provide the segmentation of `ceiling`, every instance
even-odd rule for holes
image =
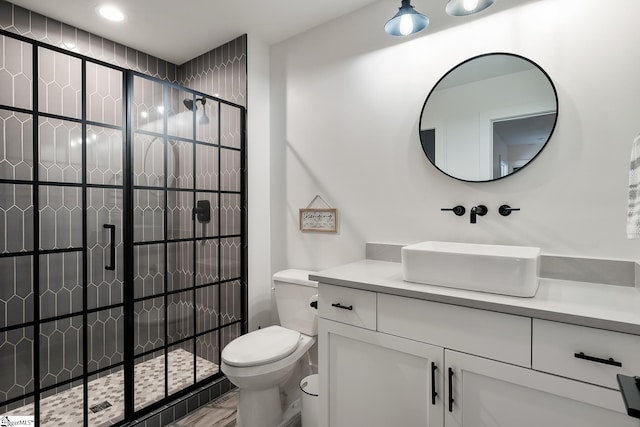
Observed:
[[[381,0],[162,0],[8,0],[17,5],[179,65],[246,33],[270,45],[277,43],[309,29]],[[106,3],[118,6],[126,16],[125,21],[118,23],[108,22],[97,15],[96,8]],[[397,0],[397,5],[390,4],[390,17],[401,3]]]
[[[370,15],[380,35],[385,21],[393,16],[400,6],[400,0],[7,0],[17,5],[105,38],[179,65],[228,42],[244,34],[248,34],[268,45],[273,45],[322,24],[364,8],[372,7]],[[416,10],[427,15],[431,20],[428,31],[419,34],[430,34],[448,27],[465,23],[524,4],[544,0],[499,0],[487,10],[472,16],[460,18],[446,15],[445,8],[446,0],[410,0]],[[109,22],[97,15],[96,8],[105,4],[118,6],[126,16],[125,21],[118,23]],[[402,39],[384,35],[390,40]]]

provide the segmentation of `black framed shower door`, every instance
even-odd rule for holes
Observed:
[[[218,368],[222,347],[244,331],[246,307],[246,218],[245,111],[242,106],[2,31],[0,35],[0,333],[0,415],[32,416],[37,425],[100,425],[123,424],[223,375]]]

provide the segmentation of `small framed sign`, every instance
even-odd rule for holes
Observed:
[[[322,232],[337,232],[337,209],[333,208],[305,208],[303,209],[299,209],[299,226],[301,231]]]

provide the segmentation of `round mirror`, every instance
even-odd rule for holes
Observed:
[[[465,61],[452,69],[441,78],[430,92],[423,106],[419,126],[421,145],[428,159],[443,173],[462,181],[485,182],[503,178],[518,171],[529,163],[539,154],[551,137],[557,120],[558,99],[555,88],[547,73],[531,60],[514,54],[502,53],[492,53],[478,56]]]

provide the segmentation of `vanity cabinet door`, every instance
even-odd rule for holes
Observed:
[[[640,427],[640,420],[627,417],[621,397],[617,391],[479,357],[448,350],[445,350],[445,391],[444,414],[446,427],[552,427],[559,426],[602,427],[606,426],[627,427]],[[450,397],[454,398],[450,405]]]
[[[419,427],[428,426],[443,426],[443,383],[442,368],[443,352],[442,348],[324,319],[319,320],[320,427],[348,427],[357,426],[378,427],[401,426]],[[432,378],[432,369],[435,374]]]

